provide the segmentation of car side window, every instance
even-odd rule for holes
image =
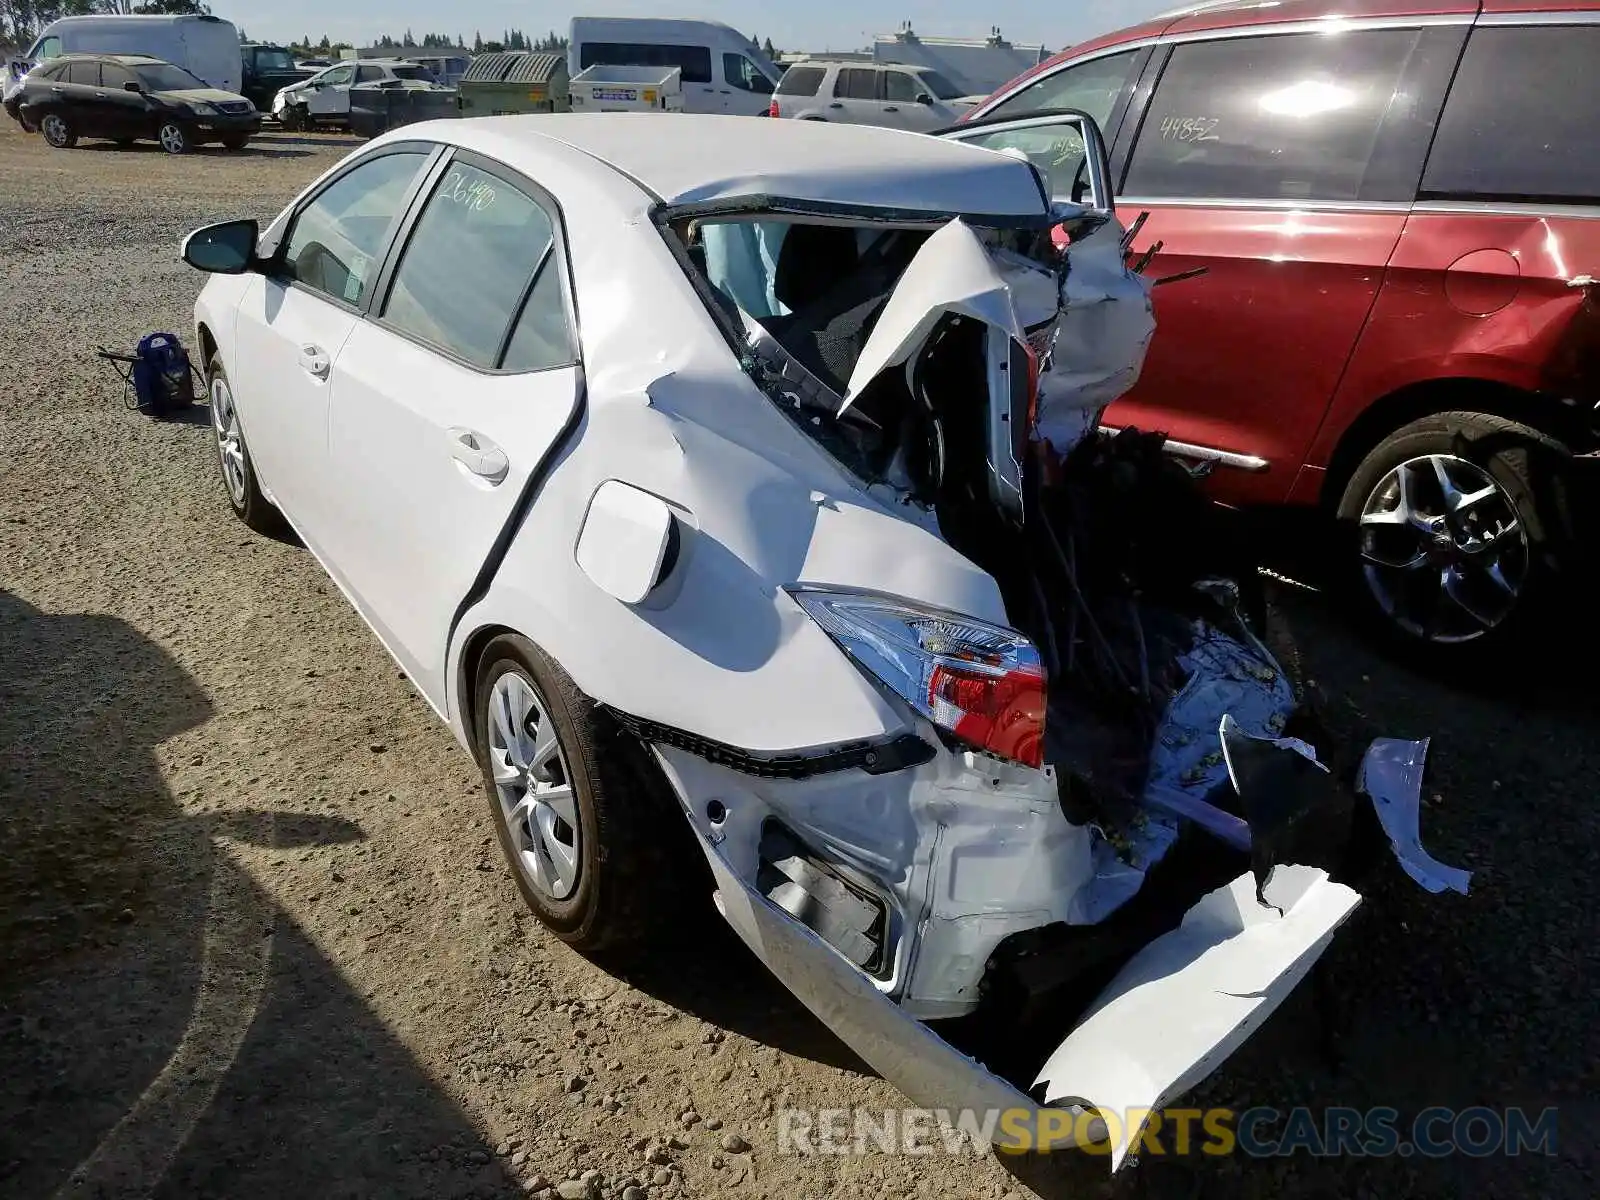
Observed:
[[[76,85],[99,87],[101,82],[100,71],[100,64],[95,61],[74,61],[68,64],[64,82]]]
[[[356,83],[374,82],[383,78],[384,74],[380,68],[368,66],[358,68],[355,78]]]
[[[342,302],[357,306],[363,301],[377,271],[377,261],[414,179],[429,155],[420,149],[386,153],[368,160],[336,179],[293,217],[281,257],[283,277]]]
[[[122,90],[127,83],[137,82],[137,78],[131,70],[112,63],[101,63],[101,85],[110,89]]]
[[[401,255],[382,314],[383,323],[440,348],[479,368],[493,369],[499,366],[514,320],[518,370],[554,365],[549,359],[560,350],[559,328],[565,324],[564,303],[554,251],[554,223],[548,211],[536,200],[501,177],[459,160],[442,175],[413,229]],[[537,286],[547,273],[550,277],[542,291]]]
[[[323,77],[323,83],[330,85],[343,85],[351,83],[355,74],[355,66],[335,68]]]
[[[1315,33],[1247,37],[1181,44],[1174,49],[1143,119],[1122,193],[1136,198],[1205,198],[1346,201],[1395,198],[1363,195],[1369,171],[1387,180],[1390,164],[1379,160],[1382,126],[1396,103],[1400,82],[1423,36],[1419,29],[1382,29],[1327,35]]]
[[[1018,118],[1040,110],[1067,108],[1087,112],[1104,130],[1139,56],[1139,51],[1131,50],[1067,66],[1030,83],[984,114],[985,118]]]
[[[1595,203],[1600,197],[1600,158],[1596,154],[1592,121],[1600,101],[1600,26],[1486,27],[1473,31],[1444,109],[1420,189],[1424,198]]]
[[[926,90],[914,76],[907,72],[890,70],[883,73],[885,85],[884,99],[891,102],[906,103],[914,103],[918,94]]]
[[[870,68],[841,68],[836,79],[833,93],[835,97],[855,99],[872,100],[877,98],[878,71]]]
[[[58,57],[62,54],[62,44],[59,37],[52,36],[44,39],[39,43],[33,57],[41,62]]]

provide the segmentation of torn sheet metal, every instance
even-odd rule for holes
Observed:
[[[846,412],[870,383],[888,369],[903,364],[915,356],[946,314],[967,316],[997,328],[1019,341],[1026,341],[1025,331],[1017,315],[1008,282],[975,232],[961,220],[952,220],[926,239],[898,281],[852,371],[840,413]]]
[[[1080,236],[1067,249],[1061,293],[1062,306],[1047,359],[1040,370],[1036,434],[1063,454],[1081,435],[1084,413],[1098,413],[1132,389],[1138,380],[1155,327],[1150,282],[1127,268],[1122,250],[1123,226],[1113,218]]]
[[[1429,739],[1414,741],[1390,738],[1374,739],[1364,756],[1357,779],[1357,788],[1372,799],[1378,818],[1404,871],[1417,883],[1434,895],[1448,889],[1467,896],[1472,872],[1439,863],[1420,843],[1420,798]]]
[[[1143,1128],[1124,1119],[1133,1110],[1156,1110],[1206,1077],[1264,1021],[1303,978],[1362,898],[1315,868],[1279,866],[1265,886],[1266,904],[1257,901],[1255,880],[1248,873],[1204,897],[1187,912],[1179,928],[1152,941],[1127,963],[1037,1075],[1048,1104],[1082,1103],[1107,1117],[1114,1171],[1121,1166]]]

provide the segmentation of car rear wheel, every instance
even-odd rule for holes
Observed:
[[[1528,625],[1551,591],[1562,535],[1562,482],[1567,455],[1564,446],[1528,426],[1484,413],[1448,412],[1428,416],[1397,430],[1372,450],[1350,477],[1337,513],[1353,544],[1347,579],[1366,615],[1403,648],[1441,658],[1504,642]]]
[[[158,131],[158,141],[165,152],[175,155],[187,153],[192,147],[193,143],[189,132],[180,122],[169,121],[162,124]]]
[[[476,741],[493,823],[520,892],[539,920],[561,940],[591,955],[622,948],[663,927],[663,918],[682,907],[675,899],[687,879],[686,866],[668,847],[700,857],[660,773],[643,746],[589,699],[551,658],[525,638],[508,634],[496,638],[483,653],[475,687]]]
[[[254,531],[272,536],[281,535],[288,527],[281,514],[262,493],[244,438],[230,384],[220,359],[213,357],[207,369],[207,384],[212,423],[222,477],[231,507],[238,519]]]
[[[40,130],[47,143],[55,148],[61,149],[72,148],[78,142],[78,133],[65,116],[57,113],[49,113],[40,120]]]

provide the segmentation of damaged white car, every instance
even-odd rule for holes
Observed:
[[[1467,884],[1421,849],[1416,816],[1424,743],[1380,741],[1347,761],[1298,711],[1291,683],[1258,638],[1247,575],[1231,582],[1189,475],[1160,453],[1159,435],[1097,436],[1098,411],[1135,381],[1152,329],[1148,283],[1127,268],[1098,132],[1080,113],[965,126],[943,139],[870,127],[644,115],[508,117],[414,125],[376,140],[313,184],[264,233],[245,220],[191,234],[183,257],[212,275],[195,308],[223,477],[233,509],[253,529],[289,522],[484,771],[499,837],[529,904],[556,935],[589,952],[626,941],[702,877],[674,847],[704,852],[720,912],[765,964],[862,1058],[927,1107],[1119,1114],[1164,1103],[1211,1071],[1301,980],[1361,899],[1344,878],[1352,847],[1384,843],[1430,891]],[[1105,1121],[1118,1163],[1138,1130]]]

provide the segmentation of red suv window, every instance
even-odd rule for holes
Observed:
[[[1385,176],[1380,131],[1396,98],[1397,87],[1425,33],[1415,29],[1382,29],[1329,36],[1310,34],[1241,37],[1181,44],[1174,49],[1143,119],[1123,191],[1129,197],[1235,198],[1289,200],[1411,199],[1406,195],[1372,195],[1367,180]]]
[[[1424,196],[1436,198],[1593,202],[1600,198],[1600,153],[1596,152],[1595,114],[1600,111],[1600,26],[1482,28],[1472,35],[1444,111],[1422,184]]]

